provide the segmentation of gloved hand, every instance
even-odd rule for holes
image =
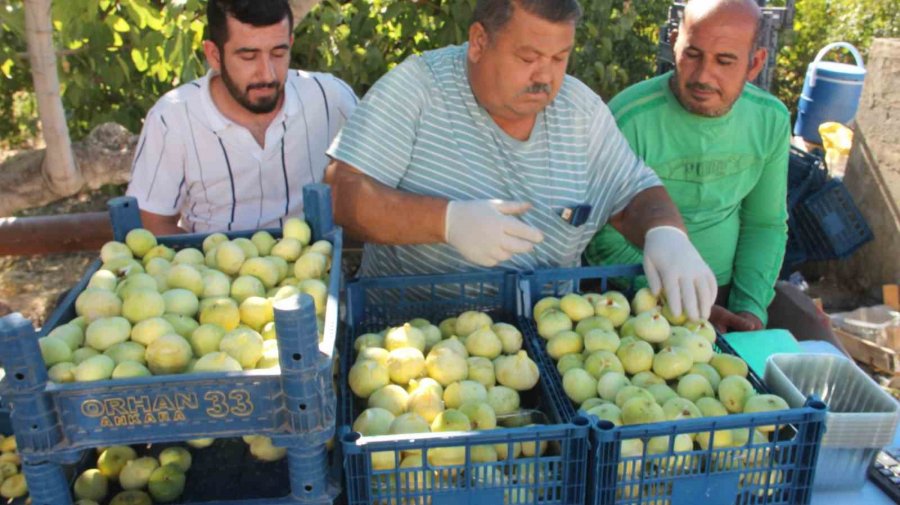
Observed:
[[[716,297],[717,285],[714,274],[691,243],[686,234],[679,229],[671,226],[657,226],[646,232],[643,255],[643,264],[649,287],[654,295],[659,295],[661,288],[665,290],[666,299],[674,316],[681,315],[683,307],[690,320],[708,319]]]
[[[498,200],[473,200],[469,201],[451,201],[447,207],[445,219],[445,241],[459,251],[468,261],[483,266],[489,267],[509,259],[515,254],[531,252],[536,244],[543,240],[543,235],[539,230],[524,223],[514,216],[523,214],[532,207],[529,203]]]

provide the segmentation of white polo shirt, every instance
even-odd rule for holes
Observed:
[[[326,150],[355,107],[357,98],[351,88],[341,80],[329,74],[290,70],[285,85],[285,98],[281,110],[267,129],[264,146],[260,146],[247,129],[227,119],[217,108],[211,98],[209,84],[212,73],[172,90],[161,98],[148,113],[137,147],[127,194],[136,198],[142,210],[161,215],[180,215],[179,227],[192,232],[238,230],[280,226],[284,216],[300,216],[303,210],[302,189],[304,185],[321,181],[329,159]]]

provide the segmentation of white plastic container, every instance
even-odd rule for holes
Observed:
[[[826,431],[823,437],[814,482],[814,489],[858,489],[865,483],[867,467],[880,449],[892,443],[900,412],[900,405],[849,359],[831,354],[774,354],[768,358],[764,379],[770,390],[784,398],[791,407],[802,406],[808,395],[816,395],[827,404]]]
[[[885,305],[859,308],[853,311],[838,313],[830,315],[832,325],[859,337],[870,341],[882,346],[891,348],[895,347],[891,337],[891,330],[900,329],[900,312],[896,311]]]

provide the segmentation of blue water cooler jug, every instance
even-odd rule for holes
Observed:
[[[799,135],[808,142],[821,145],[822,140],[818,130],[820,124],[831,121],[847,124],[856,114],[866,72],[860,55],[856,48],[846,42],[838,42],[827,45],[819,51],[813,62],[809,64],[805,78],[802,94],[799,100],[797,118],[793,128],[794,135]],[[854,57],[856,65],[820,60],[831,50],[838,47],[847,49]]]

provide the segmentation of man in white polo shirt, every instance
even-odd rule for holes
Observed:
[[[362,265],[362,275],[429,274],[500,266],[525,271],[537,268],[577,266],[584,247],[599,227],[609,222],[644,251],[644,266],[654,292],[664,288],[674,314],[681,314],[683,308],[692,319],[707,318],[716,293],[715,277],[688,240],[680,214],[655,174],[631,150],[599,96],[565,72],[581,10],[578,0],[477,0],[468,45],[447,47],[409,58],[376,82],[329,151],[334,160],[325,179],[332,185],[335,219],[351,237],[367,242]]]
[[[279,226],[284,217],[302,214],[302,186],[321,181],[328,162],[327,148],[358,102],[350,86],[332,75],[289,69],[293,17],[287,0],[209,0],[207,10],[209,40],[203,41],[204,52],[211,70],[206,76],[178,87],[161,98],[148,113],[138,144],[127,194],[137,198],[144,226],[156,234],[237,230]]]

